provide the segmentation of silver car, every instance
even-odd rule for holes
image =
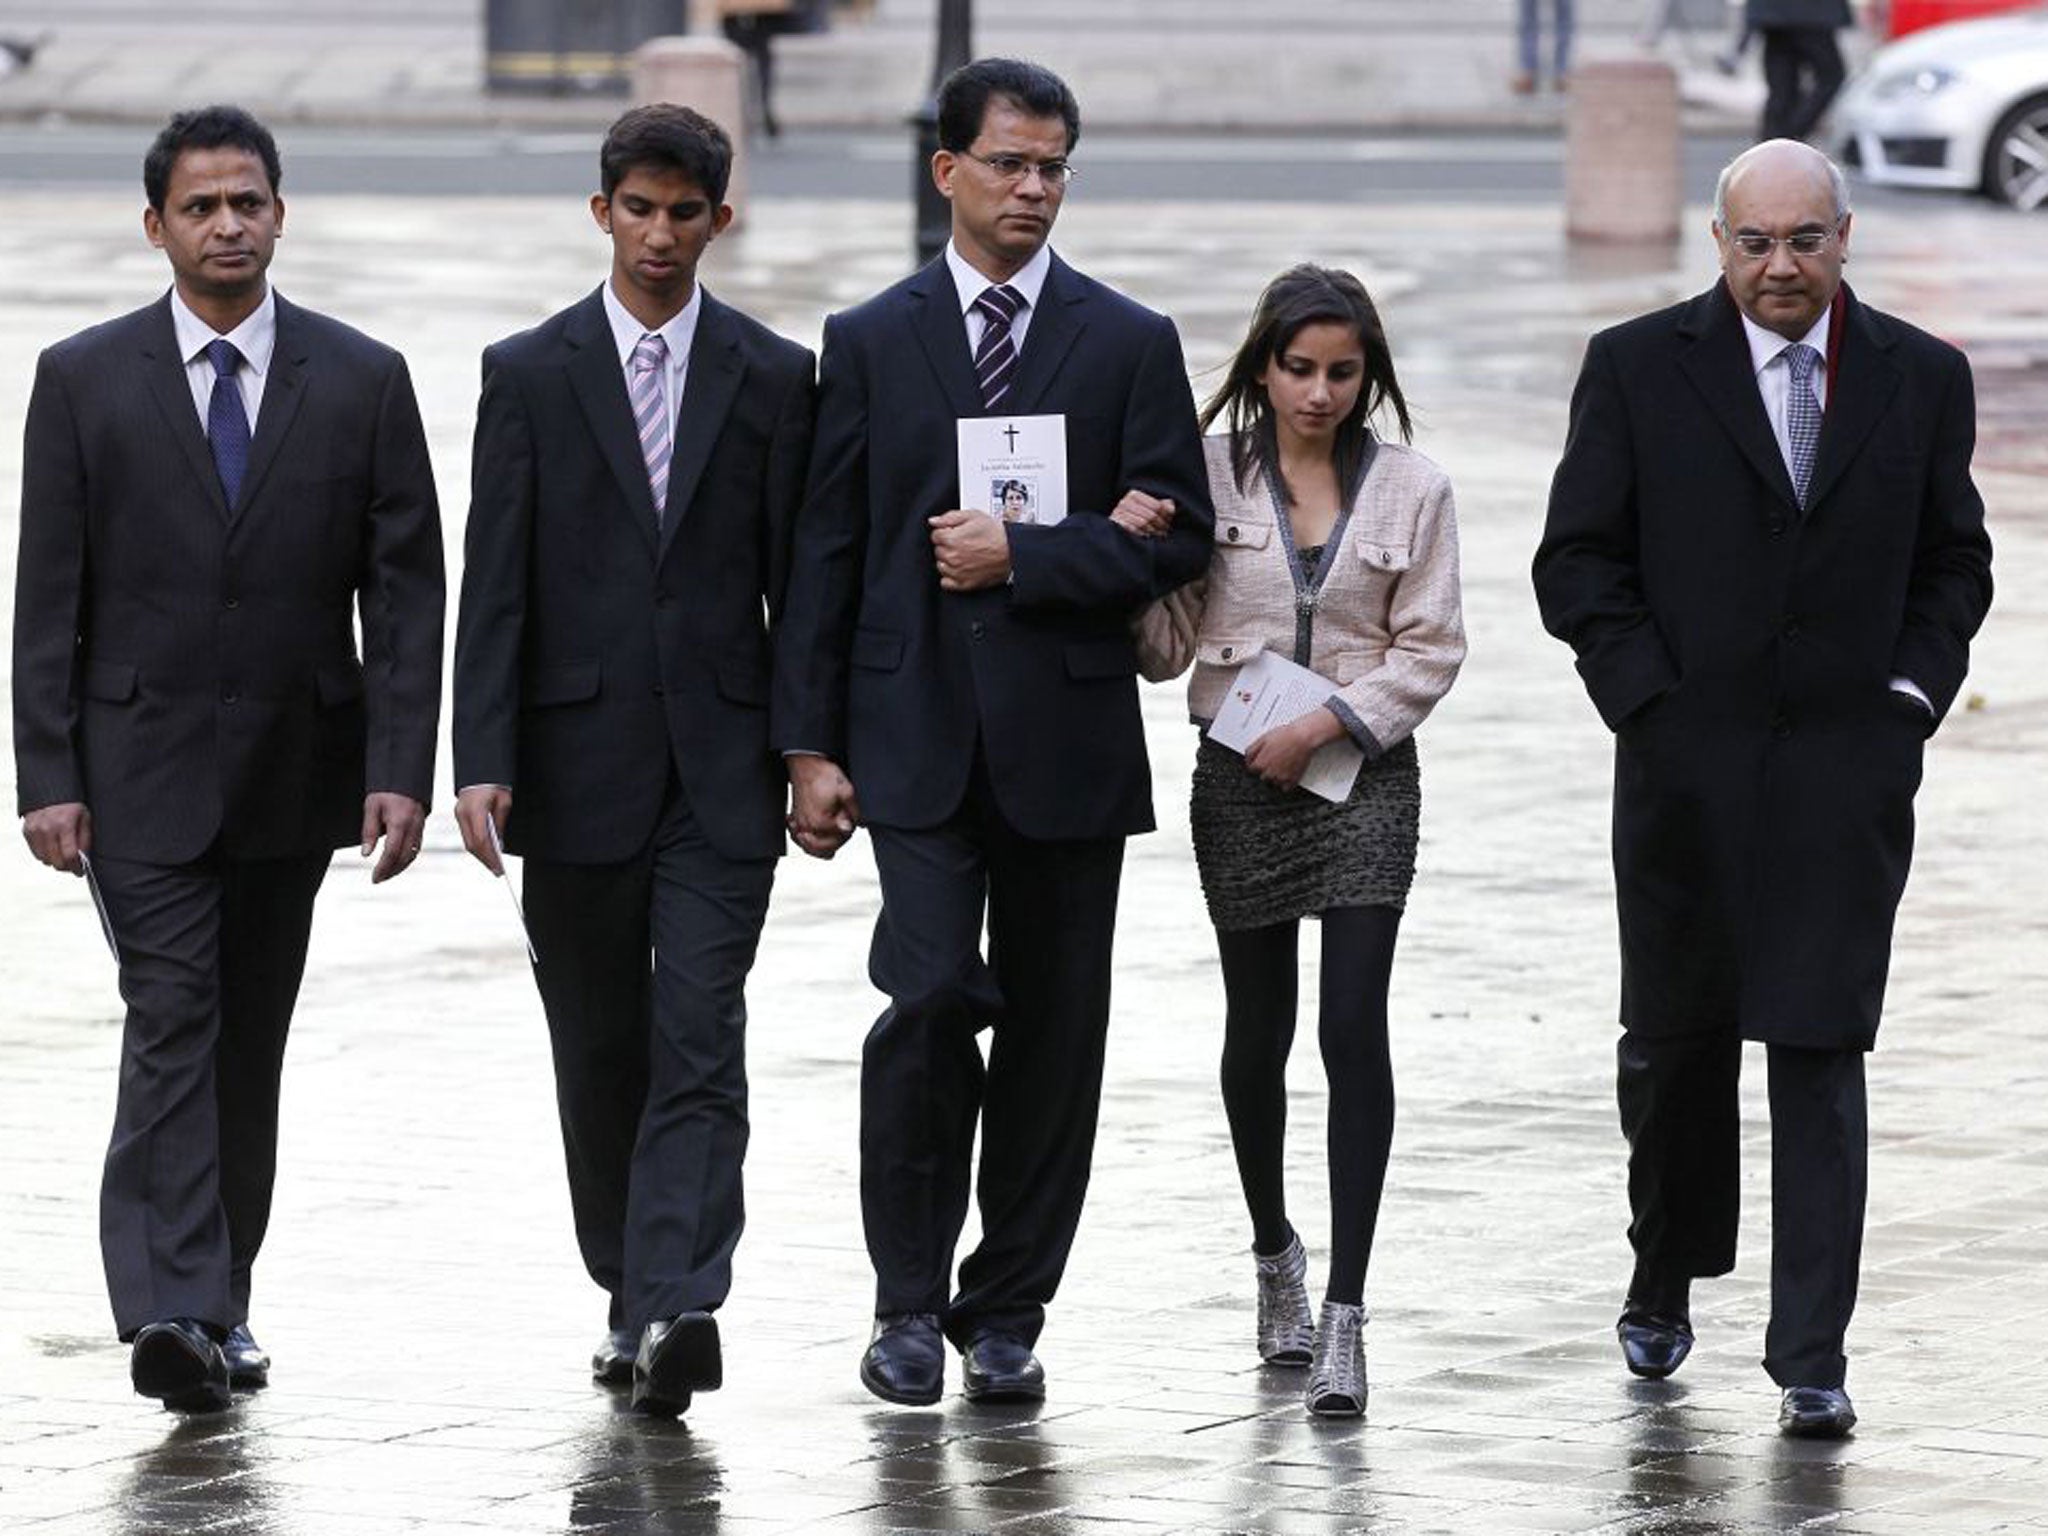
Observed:
[[[1872,181],[1893,185],[1981,191],[2016,208],[2033,209],[2048,204],[2048,5],[1997,16],[1930,27],[1880,49],[1842,92],[1832,117],[1844,162]]]

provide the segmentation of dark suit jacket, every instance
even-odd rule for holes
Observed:
[[[424,437],[405,361],[392,349],[278,296],[276,348],[237,505],[227,506],[178,353],[168,298],[53,345],[40,358],[27,421],[14,649],[14,711],[20,810],[82,800],[92,813],[95,852],[148,863],[185,863],[214,846],[232,858],[273,858],[342,846],[358,840],[365,791],[394,791],[429,801],[439,702],[444,581],[438,513]],[[359,605],[364,648],[357,658],[354,618]]]
[[[457,784],[504,783],[515,795],[506,842],[512,852],[577,863],[618,863],[644,847],[660,812],[671,761],[705,837],[728,858],[770,858],[782,852],[786,779],[767,742],[771,623],[781,613],[789,539],[807,464],[814,395],[813,355],[705,293],[675,431],[666,517],[659,545],[648,478],[601,293],[485,351],[455,662],[454,752]]]
[[[1738,1027],[1748,1037],[1802,1046],[1869,1046],[1877,1029],[1894,913],[1907,873],[1923,740],[1956,696],[1992,589],[1982,503],[1970,477],[1975,408],[1968,362],[1952,347],[1843,293],[1830,346],[1836,356],[1806,510],[1800,511],[1755,380],[1739,311],[1721,284],[1691,301],[1601,333],[1589,345],[1534,570],[1545,626],[1574,647],[1588,694],[1618,737],[1614,838],[1623,945],[1623,1023],[1651,1033]],[[1935,714],[1887,685],[1902,675],[1927,692]]]
[[[1848,0],[1746,0],[1745,19],[1748,25],[1759,29],[1778,28],[1829,30],[1847,29],[1855,24]]]
[[[1009,526],[1014,583],[970,594],[941,593],[926,519],[959,505],[955,421],[983,411],[952,278],[942,257],[866,303],[828,319],[821,368],[818,433],[798,536],[787,621],[779,638],[773,739],[778,748],[821,750],[847,766],[867,820],[909,830],[939,824],[961,803],[978,744],[999,806],[1014,828],[1037,839],[1096,837],[1150,830],[1153,819],[1129,625],[1139,607],[1206,570],[1214,521],[1182,351],[1172,324],[1055,259],[1031,319],[1004,415],[1065,414],[1069,518],[1054,527]],[[1109,522],[1106,514],[1130,487],[1173,499],[1179,510],[1166,537],[1140,540]]]

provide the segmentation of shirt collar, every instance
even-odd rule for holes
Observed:
[[[995,281],[971,265],[959,252],[950,239],[945,248],[945,259],[956,288],[963,318],[972,308],[977,298]],[[1050,245],[1043,245],[1024,266],[1006,282],[1023,295],[1026,309],[1035,308],[1049,272],[1052,257]]]
[[[199,359],[209,344],[217,339],[226,339],[234,345],[248,368],[259,377],[267,375],[274,351],[276,336],[276,304],[274,291],[266,285],[263,298],[254,311],[223,336],[194,313],[174,287],[170,292],[170,309],[181,360],[188,366]]]
[[[1796,344],[1779,334],[1759,326],[1745,314],[1740,315],[1751,355],[1753,372],[1759,374],[1789,347]],[[1832,306],[1823,309],[1815,324],[1800,340],[1817,351],[1822,359],[1827,359]]]
[[[657,330],[650,332],[625,308],[607,279],[601,289],[603,305],[614,337],[622,369],[629,364],[633,352],[642,337],[649,334],[659,335],[667,345],[670,367],[675,368],[687,364],[702,309],[703,287],[701,283],[694,284],[690,299],[681,310]]]

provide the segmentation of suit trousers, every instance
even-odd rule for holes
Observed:
[[[870,980],[891,999],[867,1036],[862,1061],[861,1194],[867,1245],[877,1278],[877,1313],[937,1313],[957,1345],[988,1329],[1034,1343],[1075,1239],[1092,1161],[1108,1020],[1112,942],[1124,838],[1044,840],[1022,836],[1003,819],[978,758],[963,803],[943,824],[922,830],[870,827],[883,902],[871,949]],[[960,1267],[958,1293],[949,1297],[953,1256],[966,1215],[977,1119],[983,1140],[977,1193],[982,1239]],[[976,1037],[984,1026],[992,1031],[985,1064]],[[986,962],[980,953],[985,911],[989,943]]]
[[[92,862],[120,954],[119,977],[126,1013],[115,1122],[103,1173],[100,1220],[103,1261],[117,1329],[124,1343],[150,1322],[186,1317],[221,1331],[247,1321],[253,1266],[268,1226],[275,1172],[280,1078],[289,1024],[304,968],[314,903],[332,855],[327,850],[283,859],[233,860],[211,852],[188,864],[166,866],[101,857]]]
[[[647,846],[623,863],[577,864],[529,857],[525,862],[525,906],[551,1042],[575,1229],[586,1270],[610,1296],[609,1327],[639,1329],[684,1311],[715,1310],[730,1291],[732,1258],[744,1223],[742,1164],[748,1141],[744,984],[754,960],[772,888],[774,859],[733,860],[709,846],[672,770],[660,820]]]
[[[1763,29],[1763,70],[1768,90],[1759,135],[1763,139],[1779,138],[1804,139],[1814,130],[1845,79],[1845,68],[1834,31],[1828,28],[1774,27]]]
[[[1841,1387],[1845,1378],[1844,1338],[1855,1307],[1867,1192],[1867,1108],[1863,1051],[1815,1049],[1769,1044],[1767,1050],[1772,1149],[1771,1309],[1763,1365],[1779,1386]],[[1630,1239],[1636,1253],[1637,1285],[1649,1290],[1728,1272],[1735,1263],[1739,1210],[1738,1087],[1742,1041],[1732,1033],[1659,1039],[1625,1031],[1618,1046],[1618,1098],[1623,1131],[1629,1143]]]

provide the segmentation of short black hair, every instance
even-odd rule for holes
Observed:
[[[997,57],[976,60],[953,71],[941,84],[937,99],[939,141],[941,148],[956,154],[968,149],[981,132],[991,98],[1003,98],[1031,117],[1061,117],[1066,127],[1068,154],[1078,142],[1081,124],[1078,103],[1071,89],[1058,75],[1043,66],[1023,60]]]
[[[631,169],[653,167],[681,172],[700,187],[715,205],[724,202],[730,178],[734,152],[731,138],[718,124],[691,108],[664,102],[629,109],[610,126],[600,150],[601,190],[608,199]]]
[[[244,150],[260,158],[274,197],[281,186],[281,162],[274,136],[253,115],[236,105],[216,104],[175,114],[152,142],[143,162],[143,182],[149,206],[162,213],[172,171],[179,156],[186,151],[228,148]]]

